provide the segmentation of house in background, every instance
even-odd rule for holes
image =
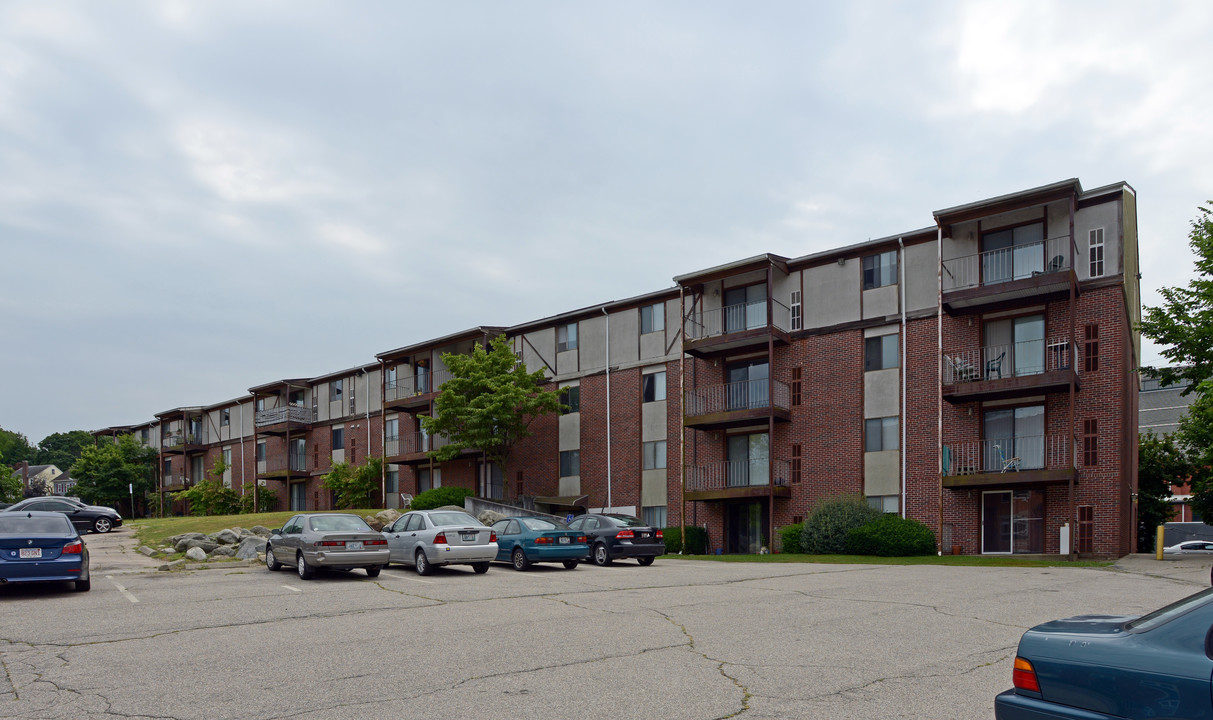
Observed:
[[[23,488],[27,493],[33,488],[38,488],[38,494],[62,494],[55,491],[55,481],[64,474],[56,465],[30,465],[27,460],[22,462],[14,465],[13,470],[22,478]]]

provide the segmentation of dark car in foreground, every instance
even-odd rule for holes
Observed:
[[[657,556],[666,553],[662,530],[648,525],[634,516],[624,514],[606,513],[581,515],[569,523],[569,528],[585,535],[590,548],[590,557],[596,565],[605,566],[620,558],[635,558],[641,566],[651,565]]]
[[[1044,719],[1101,720],[1177,718],[1207,720],[1213,718],[1213,587],[1141,617],[1090,615],[1048,622],[1030,629],[1021,637],[1013,670],[1013,688],[995,697],[995,715],[998,720],[1039,720]]]
[[[269,570],[276,571],[287,565],[293,566],[301,579],[308,580],[313,578],[317,569],[349,570],[356,568],[364,569],[368,577],[376,577],[388,562],[388,549],[386,541],[359,516],[343,513],[319,513],[293,516],[282,528],[273,530],[266,546],[266,564]]]
[[[496,557],[498,561],[510,562],[516,570],[523,571],[529,568],[532,563],[543,562],[562,562],[566,569],[574,569],[590,554],[585,535],[571,529],[561,521],[542,517],[523,516],[500,520],[491,526],[497,535],[498,551]]]
[[[29,497],[0,511],[1,512],[39,511],[62,513],[67,516],[73,525],[81,532],[93,531],[99,533],[106,533],[113,529],[122,525],[122,516],[111,507],[89,505],[74,499],[59,496]]]
[[[89,554],[79,533],[63,514],[58,512],[27,511],[14,513],[0,513],[0,584],[36,582],[72,582],[77,591],[90,591]]]

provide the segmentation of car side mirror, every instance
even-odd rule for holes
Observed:
[[[270,532],[272,534],[282,534],[282,529],[280,528],[274,528],[276,529],[271,529]]]

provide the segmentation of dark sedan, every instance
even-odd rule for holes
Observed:
[[[590,556],[595,565],[609,566],[615,558],[635,558],[641,566],[651,565],[657,556],[666,553],[662,530],[648,525],[636,517],[624,514],[607,513],[581,515],[569,523],[569,528],[585,535],[590,548]]]
[[[995,713],[997,720],[1091,720],[1181,718],[1189,720],[1210,720],[1213,714],[1213,587],[1141,617],[1090,615],[1054,621],[1030,629],[1022,636],[1013,668],[1013,688],[995,698]]]
[[[77,500],[59,496],[40,497],[28,498],[1,510],[0,512],[33,511],[57,512],[66,515],[75,527],[82,532],[93,531],[99,533],[106,533],[122,524],[122,518],[117,511],[110,507],[88,505]]]
[[[15,513],[0,513],[0,584],[36,582],[73,582],[77,591],[88,591],[91,586],[88,551],[75,527],[59,512],[26,511]]]

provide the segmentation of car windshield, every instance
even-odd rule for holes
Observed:
[[[354,516],[321,516],[311,518],[310,524],[313,531],[321,532],[340,531],[370,531],[370,527],[361,518]]]
[[[480,525],[478,521],[467,513],[455,511],[446,511],[430,513],[429,518],[434,525],[439,527],[469,525]]]
[[[1143,632],[1152,629],[1168,622],[1194,609],[1213,601],[1213,588],[1209,588],[1180,600],[1127,623],[1125,629],[1131,631]]]
[[[625,527],[629,527],[644,526],[645,524],[639,519],[633,516],[613,514],[611,515],[603,515],[607,520],[618,526]]]
[[[556,521],[551,521],[539,518],[523,518],[519,521],[532,531],[568,530],[570,528],[562,522]]]
[[[44,516],[19,516],[0,518],[0,533],[7,534],[63,534],[71,532],[72,526],[65,516],[60,515],[56,517]]]

